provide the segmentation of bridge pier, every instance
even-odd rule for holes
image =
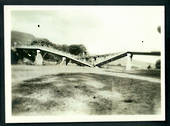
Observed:
[[[61,60],[60,65],[64,64],[65,60],[66,62],[66,57],[62,57],[62,62]]]
[[[134,56],[130,53],[127,53],[127,58],[126,69],[127,71],[131,70],[132,64],[132,56]]]
[[[66,64],[67,66],[70,61],[70,59],[66,58]]]
[[[65,64],[67,66],[70,61],[71,60],[65,57],[62,57],[62,61],[61,61],[60,65]]]
[[[37,50],[37,55],[36,55],[34,63],[37,65],[42,65],[43,63],[43,58],[40,52],[40,50]]]

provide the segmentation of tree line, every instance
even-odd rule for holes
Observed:
[[[80,44],[67,45],[65,44],[62,45],[53,43],[51,42],[47,39],[34,39],[30,44],[30,45],[35,46],[43,46],[51,48],[58,50],[78,56],[84,56],[88,54],[87,51],[86,47],[84,45]],[[18,61],[22,63],[23,59],[26,58],[31,59],[29,60],[33,61],[35,60],[36,52],[35,50],[11,50],[11,63],[14,64],[18,63]],[[53,54],[44,54],[46,53],[42,51],[41,53],[44,59],[44,60],[51,61],[55,61],[59,62],[61,61],[61,57],[57,56]]]
[[[81,55],[79,56],[86,55],[87,55],[87,51],[86,47],[82,44],[78,44],[68,45],[65,44],[61,45],[50,42],[48,39],[35,39],[37,40],[33,40],[31,44],[32,45],[44,46],[59,50],[61,51],[75,55]]]

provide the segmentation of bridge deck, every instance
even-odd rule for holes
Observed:
[[[159,52],[133,52],[129,51],[126,53],[130,53],[134,55],[145,55],[156,56],[160,56],[162,54]]]
[[[63,52],[58,50],[47,47],[39,46],[17,46],[14,48],[19,49],[25,49],[36,50],[40,50],[51,53],[57,55],[68,58],[69,59],[73,61],[78,64],[84,65],[90,67],[91,67],[93,66],[88,63],[77,59],[78,57],[72,55],[68,53]],[[117,60],[126,56],[127,56],[127,53],[129,53],[133,55],[146,55],[155,56],[159,56],[162,54],[159,52],[133,52],[129,51],[127,52],[123,52],[119,53],[101,61],[100,62],[95,64],[94,66],[98,66],[99,67],[110,62]]]
[[[107,58],[107,59],[100,62],[94,65],[99,67],[110,62],[117,60],[126,56],[127,56],[127,52],[122,52],[124,53],[120,53],[109,58]]]
[[[22,49],[35,50],[39,50],[43,51],[57,55],[68,58],[69,59],[73,61],[78,64],[84,65],[90,67],[91,67],[93,66],[89,64],[80,60],[76,59],[77,57],[72,55],[68,53],[65,53],[61,51],[46,47],[40,46],[17,46],[14,48],[18,49]]]
[[[132,54],[133,55],[146,55],[155,56],[159,56],[162,54],[159,52],[132,52],[128,51],[128,52],[123,52],[118,54],[111,57],[96,64],[94,65],[99,67],[110,62],[117,60],[126,56],[127,56],[128,53]]]

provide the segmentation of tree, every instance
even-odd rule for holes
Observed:
[[[87,50],[84,45],[80,44],[81,45],[70,45],[69,48],[69,53],[76,55],[83,55],[83,53],[86,54],[87,52]]]
[[[64,44],[65,45],[60,46],[62,47],[62,51],[67,52],[69,52],[69,46]]]
[[[83,54],[87,55],[87,50],[85,46],[81,44],[77,45],[70,45],[70,46],[63,44],[65,45],[61,45],[50,42],[48,39],[36,39],[32,41],[31,45],[45,46],[55,49],[65,52],[70,53],[74,55],[83,55]]]
[[[52,46],[53,44],[47,39],[37,39],[33,40],[34,41],[30,44],[33,45],[46,46]]]

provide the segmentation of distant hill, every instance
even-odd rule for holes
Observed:
[[[11,31],[11,45],[14,46],[14,42],[16,42],[16,44],[23,45],[27,45],[31,44],[32,41],[36,39],[36,37],[34,35],[27,33],[16,31]]]

